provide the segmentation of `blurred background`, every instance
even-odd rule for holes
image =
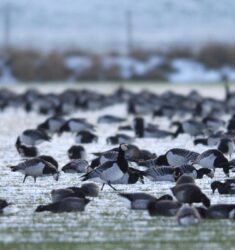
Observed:
[[[216,1],[212,0],[188,0],[183,2],[175,0],[110,0],[75,0],[0,0],[0,83],[67,81],[65,82],[92,81],[147,81],[183,83],[234,81],[235,77],[235,0]]]

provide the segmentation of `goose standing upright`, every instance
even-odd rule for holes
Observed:
[[[101,189],[102,190],[105,184],[108,184],[112,189],[117,190],[110,184],[113,182],[122,178],[128,170],[128,163],[126,159],[125,158],[125,153],[128,149],[128,145],[126,144],[120,144],[118,152],[117,160],[115,161],[108,161],[101,165],[96,168],[90,172],[82,176],[82,181],[91,180],[95,180],[103,183],[103,185]]]

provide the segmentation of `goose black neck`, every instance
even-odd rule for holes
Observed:
[[[121,148],[120,146],[118,155],[117,160],[117,162],[120,168],[124,173],[127,172],[128,168],[128,163],[126,159],[125,158],[125,153]]]
[[[175,138],[180,134],[184,133],[183,128],[181,124],[177,124],[178,126],[177,130],[176,131],[173,135]]]
[[[198,169],[197,172],[197,179],[202,179],[204,175],[209,174],[209,171],[211,170],[204,168],[200,168],[202,169]]]
[[[135,117],[134,124],[134,129],[137,137],[142,138],[143,138],[144,134],[144,119],[141,117],[137,117],[136,119]]]
[[[199,138],[194,140],[194,145],[200,144],[204,145],[208,145],[208,142],[206,138]]]

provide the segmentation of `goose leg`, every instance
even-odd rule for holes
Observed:
[[[34,177],[34,183],[36,183],[36,177]]]
[[[108,182],[108,184],[113,190],[118,191],[117,189],[112,186],[110,182]]]
[[[105,185],[105,184],[104,182],[101,188],[101,192],[102,191]]]
[[[23,180],[23,184],[24,183],[26,179],[26,178],[29,176],[25,175]]]

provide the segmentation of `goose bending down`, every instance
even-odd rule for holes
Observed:
[[[98,123],[108,123],[106,124],[120,123],[126,121],[126,118],[124,118],[112,115],[105,115],[98,117],[97,122]]]
[[[222,152],[222,153],[230,156],[230,158],[233,153],[235,148],[234,141],[232,139],[224,138],[222,139],[221,139],[218,145],[218,150]]]
[[[118,134],[116,135],[107,137],[106,141],[108,145],[109,144],[113,144],[112,145],[124,143],[129,144],[133,142],[134,138],[131,137],[125,134]]]
[[[86,152],[83,146],[79,145],[74,145],[70,147],[67,152],[69,159],[73,160],[76,159],[80,159],[85,160],[86,156]]]
[[[178,211],[176,215],[178,223],[181,225],[186,226],[198,224],[201,220],[201,217],[199,213],[196,208],[193,207],[188,204],[184,204]]]
[[[208,197],[203,193],[199,187],[194,184],[188,183],[185,184],[177,185],[171,188],[171,190],[173,194],[178,201],[182,203],[188,203],[190,204],[194,203],[198,203],[202,202],[206,207],[209,207],[210,205],[210,201]]]
[[[0,199],[0,213],[2,213],[4,208],[5,208],[10,205],[12,204],[10,203],[9,203],[4,199]]]
[[[97,142],[98,140],[98,136],[97,136],[93,133],[88,130],[83,130],[79,131],[76,135],[75,140],[76,143],[88,143]]]
[[[210,150],[204,151],[203,153],[199,155],[194,163],[197,164],[198,164],[204,168],[207,168],[215,170],[217,168],[222,168],[227,177],[229,174],[230,164],[228,160],[223,154],[223,153],[218,150],[214,149],[212,149]]]
[[[198,158],[200,154],[196,152],[187,150],[185,149],[178,148],[174,148],[169,150],[163,155],[160,155],[157,160],[157,165],[161,165],[168,166],[168,165],[176,167],[194,163]]]
[[[39,124],[37,128],[41,130],[43,130],[47,133],[52,134],[59,133],[61,129],[62,126],[64,125],[65,121],[63,118],[54,116],[52,117],[50,117],[43,122],[44,123]]]
[[[17,151],[21,157],[36,157],[38,154],[38,149],[36,147],[32,146],[28,146],[21,144],[20,138],[18,137],[16,141],[15,146],[17,150]]]
[[[64,166],[63,166],[61,170],[66,173],[85,173],[87,172],[88,162],[86,160],[76,159],[77,160],[73,160],[68,163]]]
[[[159,128],[151,127],[145,128],[145,122],[143,117],[136,117],[133,122],[134,124],[134,128],[135,134],[137,138],[161,138],[172,137],[173,135],[174,134],[168,131],[157,129]]]
[[[52,202],[57,202],[63,199],[68,197],[72,197],[85,198],[86,196],[93,197],[97,197],[99,193],[99,186],[94,183],[85,183],[80,187],[70,187],[62,189],[55,189],[51,191],[51,196]]]
[[[78,133],[80,131],[89,129],[90,130],[94,130],[94,125],[91,124],[86,121],[85,119],[81,118],[72,118],[68,120],[67,120],[60,129],[60,134],[64,132]]]
[[[147,209],[149,202],[153,201],[155,202],[163,200],[173,200],[172,196],[168,195],[164,195],[158,198],[155,197],[155,196],[145,193],[119,193],[118,195],[124,198],[125,198],[125,200],[129,201],[130,205],[130,208],[136,210],[143,210]]]
[[[82,176],[82,181],[91,180],[98,181],[103,183],[103,188],[105,184],[108,184],[112,189],[117,190],[110,184],[113,182],[123,177],[128,170],[128,163],[126,159],[125,158],[125,153],[128,149],[128,145],[126,144],[120,144],[118,154],[117,161],[108,161],[101,165],[96,168],[90,172]]]
[[[70,197],[66,198],[65,198],[57,202],[52,203],[45,205],[40,205],[36,208],[35,212],[39,212],[48,211],[55,213],[70,212],[74,212],[83,211],[85,210],[85,206],[90,202],[90,200],[86,198]]]
[[[182,174],[183,173],[180,168],[167,167],[167,166],[165,167],[151,167],[144,171],[144,176],[146,176],[149,180],[154,181],[168,181],[175,182]]]
[[[213,170],[208,168],[204,168],[196,169],[194,166],[190,165],[186,165],[178,167],[181,169],[183,173],[191,176],[196,179],[202,179],[204,175],[208,176],[209,178],[213,178],[214,176],[214,172]]]
[[[181,175],[178,179],[177,178],[176,185],[186,184],[187,183],[195,184],[195,179],[192,177],[186,174]]]
[[[226,218],[234,219],[235,211],[235,204],[217,204],[210,206],[206,211],[205,218],[214,219],[228,219]]]
[[[153,201],[149,202],[149,203],[147,208],[150,215],[151,216],[175,216],[177,212],[182,205],[180,202],[171,200],[163,200],[159,201]]]
[[[232,183],[228,181],[223,182],[217,181],[215,181],[211,183],[211,187],[213,194],[217,188],[217,191],[218,189],[219,194],[235,194],[235,183]]]
[[[177,129],[174,135],[176,138],[179,134],[186,133],[190,135],[193,136],[203,135],[204,132],[206,128],[205,124],[202,123],[194,120],[189,120],[181,122],[176,121],[172,123],[172,126],[177,126]]]
[[[23,131],[21,135],[17,138],[16,144],[22,144],[28,146],[35,146],[40,144],[46,141],[50,141],[51,139],[44,131],[37,129],[30,129]]]
[[[10,167],[13,172],[19,172],[23,174],[24,174],[23,184],[28,176],[32,176],[33,177],[35,182],[36,182],[36,178],[50,175],[54,175],[53,176],[56,181],[58,181],[59,175],[57,168],[47,161],[44,160],[39,158],[32,158],[34,159],[27,160],[15,166],[12,166]]]

